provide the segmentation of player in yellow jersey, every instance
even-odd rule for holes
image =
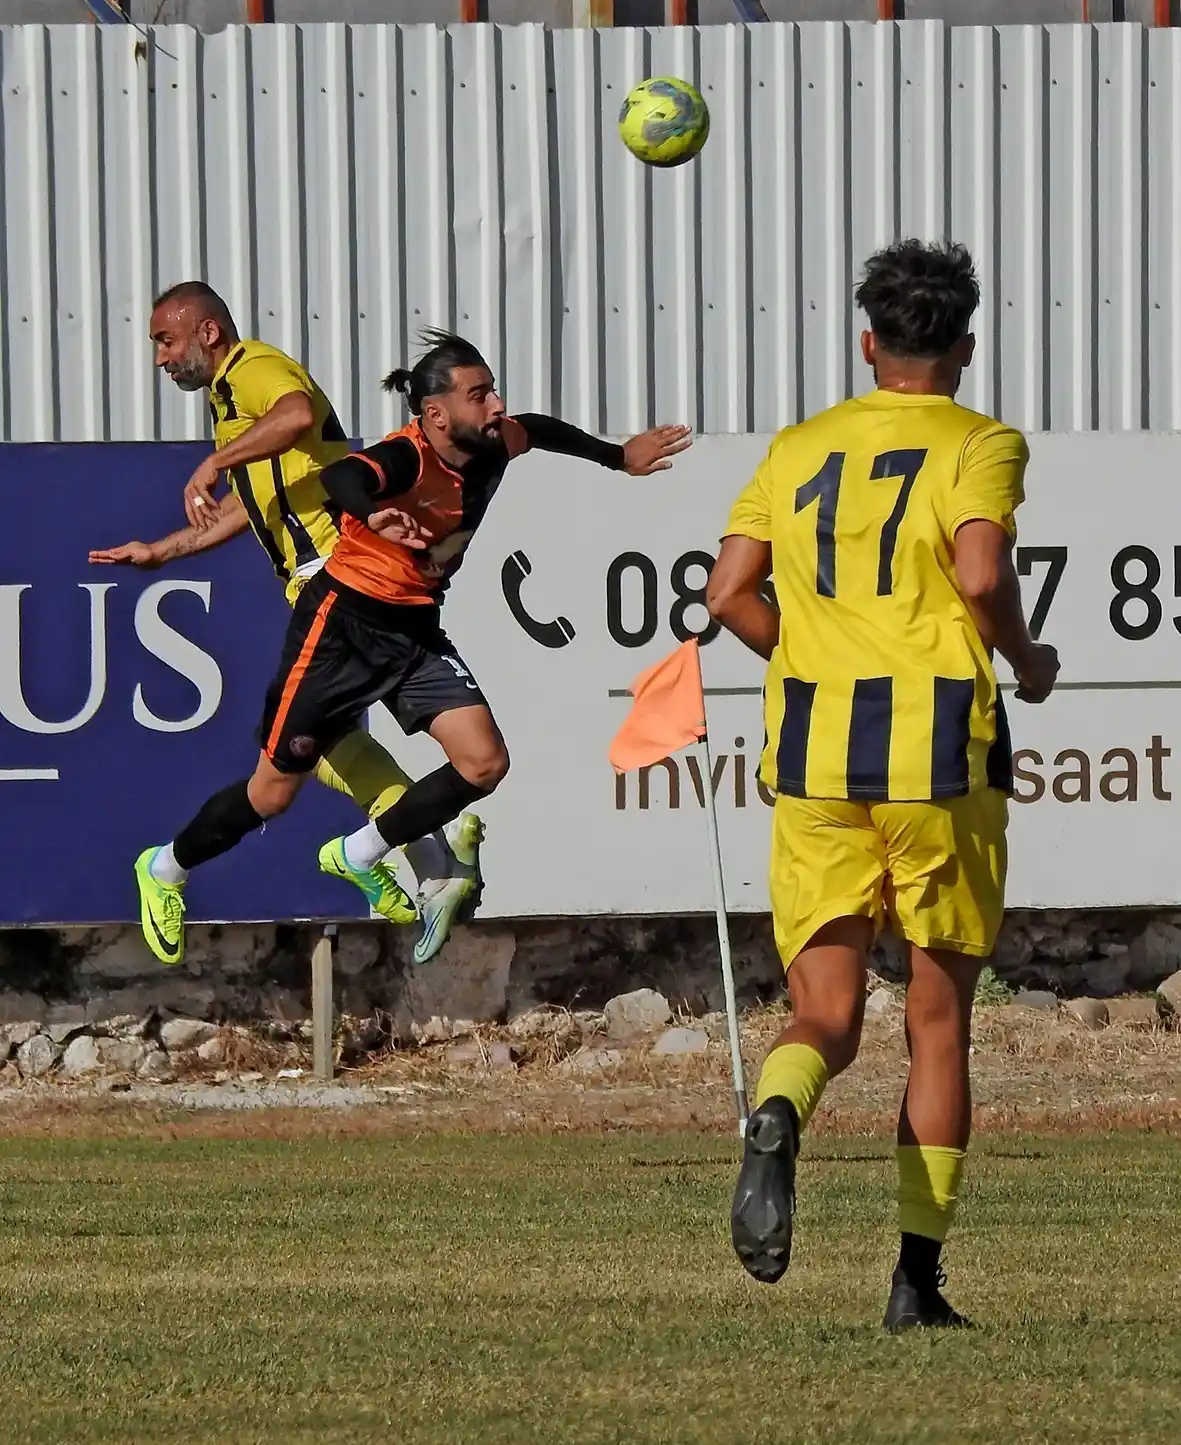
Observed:
[[[941,1294],[940,1250],[954,1210],[970,1128],[969,1048],[972,1001],[980,968],[992,950],[1003,913],[1007,808],[1013,778],[1008,733],[991,659],[995,649],[1014,667],[1020,700],[1038,703],[1050,694],[1058,669],[1056,652],[1030,638],[1011,554],[1028,453],[1021,434],[953,401],[974,346],[968,329],[980,296],[971,258],[962,247],[905,241],[872,256],[856,296],[871,324],[861,341],[878,389],[782,431],[733,509],[708,593],[711,614],[767,661],[765,783],[776,792],[770,882],[775,937],[788,975],[793,1020],[764,1061],[732,1209],[732,1239],[743,1265],[756,1279],[774,1283],[789,1265],[798,1142],[828,1079],[850,1066],[859,1048],[870,945],[886,918],[910,947],[906,1016],[910,1069],[897,1130],[901,1250],[884,1321],[887,1329],[966,1324]],[[760,590],[771,575],[778,609]]]
[[[156,362],[183,391],[209,390],[216,450],[201,463],[185,487],[184,501],[189,526],[154,543],[133,542],[89,554],[91,563],[153,567],[218,546],[249,528],[261,544],[293,605],[304,584],[320,570],[339,538],[339,528],[320,479],[324,468],[350,454],[350,443],[326,395],[299,363],[266,342],[241,338],[226,303],[204,282],[181,282],[154,302],[150,324]],[[483,828],[475,814],[463,814],[447,830],[410,844],[405,850],[428,902],[423,910],[431,951],[415,950],[420,963],[440,950],[455,919],[465,916],[479,896],[478,852]],[[328,786],[348,794],[373,817],[384,812],[404,794],[412,781],[383,747],[362,730],[354,731],[319,762],[315,775]],[[339,874],[359,887],[373,907],[393,922],[410,923],[419,915],[384,863],[370,869]],[[152,925],[146,894],[174,881],[172,860],[165,856],[141,857],[135,870],[145,905],[145,937],[156,956],[167,962],[179,961],[179,947]],[[219,501],[213,493],[224,473],[232,490]]]

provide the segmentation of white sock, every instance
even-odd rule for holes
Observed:
[[[372,821],[343,839],[344,858],[347,866],[358,871],[368,871],[391,850],[378,829],[376,823]]]
[[[186,883],[189,872],[177,863],[173,851],[173,846],[170,842],[159,849],[148,865],[148,873],[157,881],[169,885],[176,886]]]
[[[454,858],[442,832],[439,831],[406,845],[405,852],[419,885],[449,878],[453,870]]]

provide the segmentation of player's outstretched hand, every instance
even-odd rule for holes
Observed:
[[[397,508],[384,508],[370,515],[368,525],[373,532],[391,542],[415,550],[424,550],[429,544],[430,534],[424,530],[419,522],[409,514]]]
[[[117,547],[92,550],[87,554],[90,564],[120,565],[129,565],[144,569],[153,569],[160,566],[161,562],[152,546],[139,541],[132,541]]]
[[[187,482],[183,493],[186,517],[190,525],[202,532],[215,520],[218,505],[214,495],[219,476],[219,469],[213,455],[203,460]]]
[[[1018,700],[1034,704],[1043,702],[1051,693],[1060,669],[1060,663],[1056,649],[1049,644],[1035,643],[1030,654],[1019,670],[1015,670],[1017,685],[1015,695]]]
[[[671,458],[689,447],[692,443],[691,427],[682,425],[667,425],[653,428],[631,438],[624,446],[624,470],[631,476],[645,476],[671,468]]]

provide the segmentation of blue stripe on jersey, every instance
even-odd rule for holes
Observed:
[[[885,801],[889,796],[889,770],[893,704],[893,680],[890,676],[857,680],[854,684],[846,768],[846,789],[848,798],[869,801]]]
[[[779,793],[800,797],[806,796],[806,768],[812,708],[817,684],[790,677],[783,680],[785,708],[777,752],[777,785]]]
[[[970,791],[969,758],[970,724],[976,684],[971,680],[936,677],[934,681],[934,700],[932,734],[931,798],[936,799],[962,795]]]

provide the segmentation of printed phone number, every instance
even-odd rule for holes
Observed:
[[[639,648],[653,640],[664,620],[678,642],[696,637],[703,646],[713,640],[721,629],[705,612],[705,587],[715,559],[709,552],[693,549],[676,557],[663,580],[654,561],[644,553],[629,550],[614,558],[606,573],[606,619],[609,634],[616,645]],[[1128,641],[1143,641],[1155,635],[1164,622],[1165,608],[1160,591],[1164,571],[1161,557],[1150,547],[1133,543],[1116,552],[1110,563],[1111,594],[1107,614],[1115,634]],[[1014,550],[1018,575],[1038,578],[1038,590],[1029,613],[1030,631],[1036,639],[1043,632],[1068,565],[1068,547],[1062,546],[1019,546]],[[1172,548],[1171,598],[1181,600],[1181,545]],[[1169,619],[1181,633],[1181,614]]]

